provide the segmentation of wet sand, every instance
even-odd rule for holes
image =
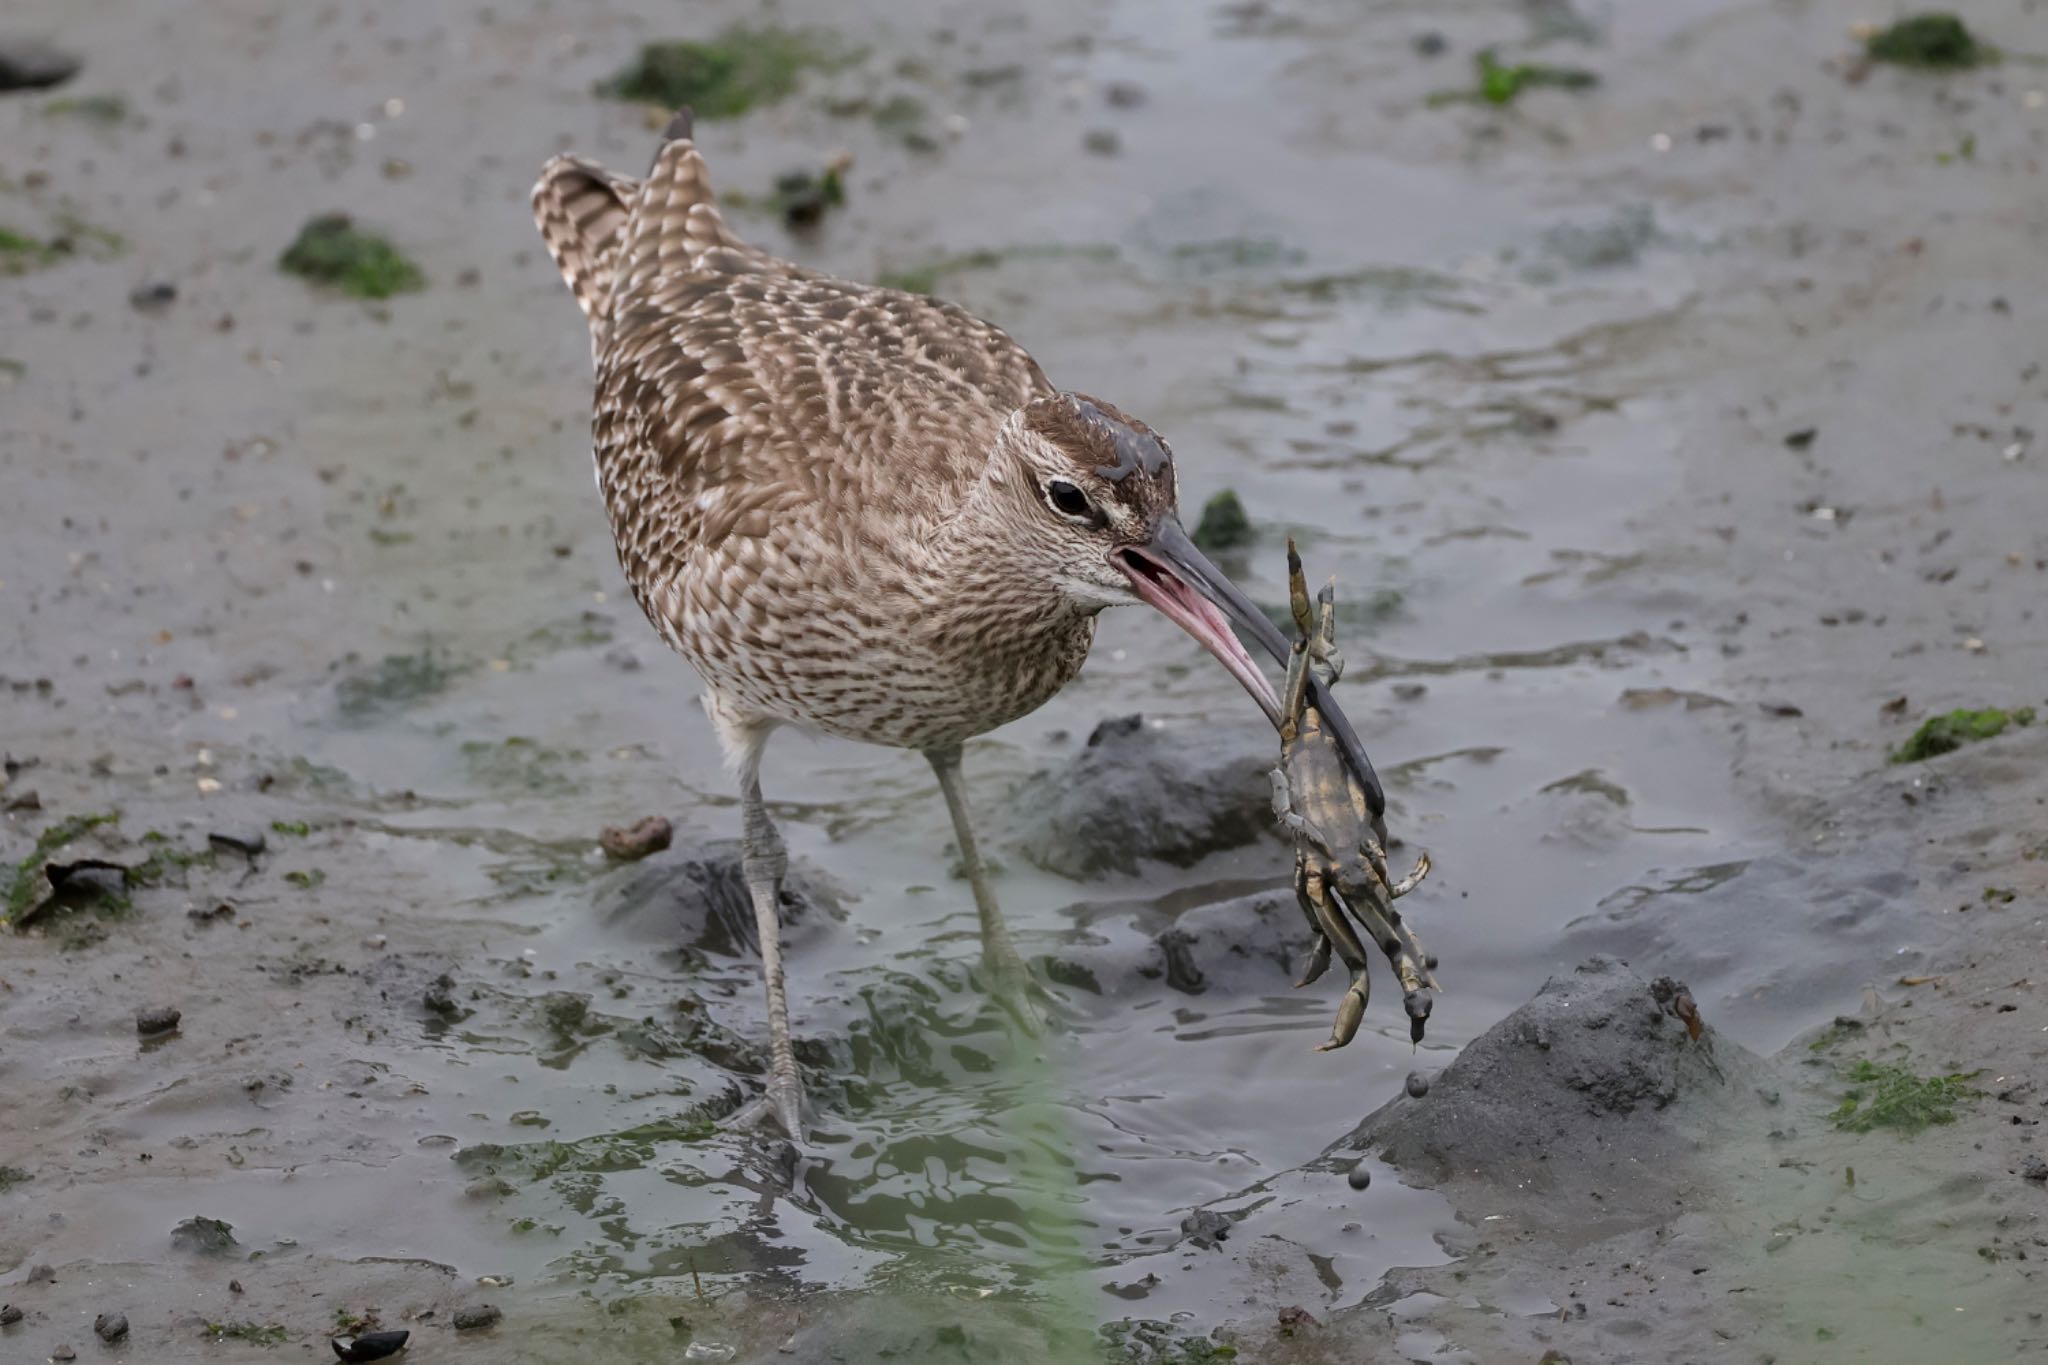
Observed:
[[[269,1359],[372,1311],[442,1359],[849,1359],[1198,1359],[1218,1341],[1263,1359],[2020,1359],[2048,1336],[2031,1311],[2045,1189],[2018,1174],[2039,1145],[2048,731],[2038,724],[1922,764],[1885,761],[1922,718],[1958,707],[2048,705],[2042,260],[2048,70],[2026,54],[2038,17],[2017,0],[1964,7],[2006,61],[1952,76],[1858,68],[1852,5],[1630,5],[1581,32],[1557,6],[778,7],[776,21],[836,33],[853,58],[703,137],[718,184],[762,200],[778,174],[852,152],[847,204],[801,236],[758,209],[736,221],[785,255],[853,277],[914,279],[1004,324],[1066,385],[1108,396],[1172,438],[1187,503],[1235,487],[1260,537],[1227,565],[1262,603],[1281,604],[1283,533],[1344,586],[1347,707],[1388,779],[1394,831],[1439,864],[1412,904],[1448,988],[1419,1055],[1386,988],[1349,1050],[1317,1055],[1337,991],[1292,992],[1266,916],[1243,917],[1247,965],[1201,989],[1143,969],[1162,931],[1289,875],[1277,840],[1075,881],[1033,865],[1020,788],[1067,765],[1098,721],[1138,711],[1204,762],[1265,743],[1242,692],[1166,621],[1117,612],[1069,693],[967,753],[1023,951],[1092,971],[1098,992],[1062,979],[1063,1031],[1019,1039],[973,986],[974,918],[930,773],[917,756],[783,737],[763,778],[810,895],[790,941],[791,993],[825,1135],[809,1163],[708,1130],[747,1093],[765,1045],[755,972],[718,870],[738,819],[687,669],[636,619],[588,481],[588,344],[525,208],[540,161],[571,148],[632,168],[653,145],[647,113],[591,94],[642,43],[760,19],[743,6],[177,4],[134,14],[30,0],[5,20],[85,59],[66,87],[0,97],[0,226],[76,248],[0,281],[0,730],[7,863],[67,819],[112,813],[63,851],[145,869],[117,899],[39,916],[0,943],[0,1095],[0,1198],[0,1358]],[[1768,1128],[1700,1150],[1685,1206],[1646,1222],[1560,1205],[1507,1218],[1469,1183],[1343,1182],[1355,1123],[1593,951],[1685,980],[1718,1033],[1774,1060],[1784,1094]],[[307,217],[335,210],[387,234],[422,267],[426,290],[370,304],[318,291],[275,265]],[[1832,1126],[1855,1057],[1977,1076],[1953,1123],[1909,1137]],[[1594,91],[1532,90],[1507,109],[1439,102],[1486,46],[1600,74]],[[676,847],[639,865],[608,865],[596,834],[658,811],[677,824]],[[197,1215],[233,1225],[231,1257],[175,1251],[172,1227]],[[1181,1230],[1200,1209],[1244,1215],[1214,1248]],[[138,1037],[138,1009],[178,1007],[174,1033]],[[454,1310],[488,1301],[504,1323],[457,1333]],[[1819,1053],[1809,1043],[1839,1014],[1864,1028]],[[131,1333],[103,1347],[92,1318],[118,1310]],[[208,839],[261,831],[254,859]]]

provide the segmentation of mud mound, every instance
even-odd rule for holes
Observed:
[[[1563,1196],[1599,1201],[1607,1212],[1664,1212],[1692,1179],[1690,1160],[1706,1142],[1740,1124],[1755,1129],[1757,1113],[1778,1100],[1762,1060],[1703,1025],[1696,1036],[1685,1019],[1690,995],[1675,981],[1646,982],[1617,959],[1595,956],[1568,974],[1551,977],[1533,999],[1472,1042],[1419,1099],[1403,1095],[1368,1116],[1340,1147],[1371,1152],[1422,1184],[1441,1185],[1477,1182],[1512,1201]]]

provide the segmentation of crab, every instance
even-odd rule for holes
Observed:
[[[1434,964],[1393,904],[1423,881],[1431,866],[1426,852],[1398,883],[1389,878],[1384,818],[1371,810],[1365,789],[1313,699],[1340,678],[1344,664],[1335,644],[1334,583],[1324,585],[1311,606],[1299,553],[1289,539],[1290,607],[1299,634],[1292,646],[1280,710],[1281,760],[1272,772],[1274,812],[1296,847],[1295,889],[1312,932],[1310,958],[1297,988],[1314,983],[1328,968],[1334,951],[1351,973],[1351,982],[1339,1005],[1331,1034],[1318,1052],[1344,1047],[1356,1036],[1370,998],[1368,958],[1359,930],[1386,956],[1401,987],[1412,1042],[1421,1042],[1436,984]]]

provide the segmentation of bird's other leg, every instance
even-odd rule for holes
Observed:
[[[803,1091],[794,1057],[780,935],[780,889],[788,865],[785,847],[766,811],[760,787],[759,765],[768,727],[741,728],[713,707],[713,718],[739,767],[743,817],[743,873],[754,912],[768,1006],[771,1059],[765,1094],[737,1111],[728,1122],[735,1127],[751,1127],[771,1118],[793,1140],[801,1144],[808,1139],[803,1120]]]
[[[960,747],[956,745],[926,750],[925,755],[934,769],[950,815],[966,875],[969,879],[978,914],[985,963],[999,995],[1021,1004],[1031,979],[1003,919],[978,850],[964,794]],[[1036,1022],[1032,1011],[1022,1011],[1027,1022]]]

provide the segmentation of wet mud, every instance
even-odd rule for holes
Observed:
[[[2014,1360],[2042,1350],[2041,985],[2048,976],[2048,724],[2013,722],[1920,757],[1930,719],[2048,707],[2048,449],[2039,280],[2048,87],[2028,4],[1989,0],[1961,12],[1997,62],[1924,71],[1871,60],[1853,5],[1655,4],[865,6],[175,3],[147,11],[24,0],[0,24],[35,78],[0,94],[0,914],[0,1305],[0,1359],[259,1360],[395,1330],[435,1360],[1506,1360]],[[736,859],[737,809],[688,672],[637,619],[589,484],[587,336],[531,228],[527,187],[556,150],[641,164],[660,118],[603,88],[656,44],[680,42],[689,76],[751,83],[702,139],[744,231],[808,265],[951,297],[1013,330],[1061,384],[1106,396],[1173,440],[1187,511],[1232,488],[1249,527],[1218,557],[1257,602],[1284,611],[1286,535],[1341,585],[1342,697],[1388,784],[1390,832],[1437,867],[1408,901],[1445,988],[1420,1051],[1385,988],[1350,1047],[1319,1055],[1335,992],[1294,989],[1304,934],[1259,773],[1271,737],[1236,685],[1166,621],[1112,612],[1081,678],[1047,708],[969,746],[966,771],[1019,946],[1043,978],[1050,1027],[1028,1034],[980,988],[975,916],[930,770],[918,756],[782,736],[763,783],[793,856],[787,967],[819,1140],[806,1154],[721,1130],[765,1066],[764,1016]],[[1594,957],[1623,1002],[1590,1053],[1513,1035]],[[371,274],[280,269],[305,227],[341,214]],[[790,63],[727,63],[720,35],[773,22]],[[792,216],[777,187],[837,167],[831,204]],[[1651,988],[1684,983],[1702,1036]]]

